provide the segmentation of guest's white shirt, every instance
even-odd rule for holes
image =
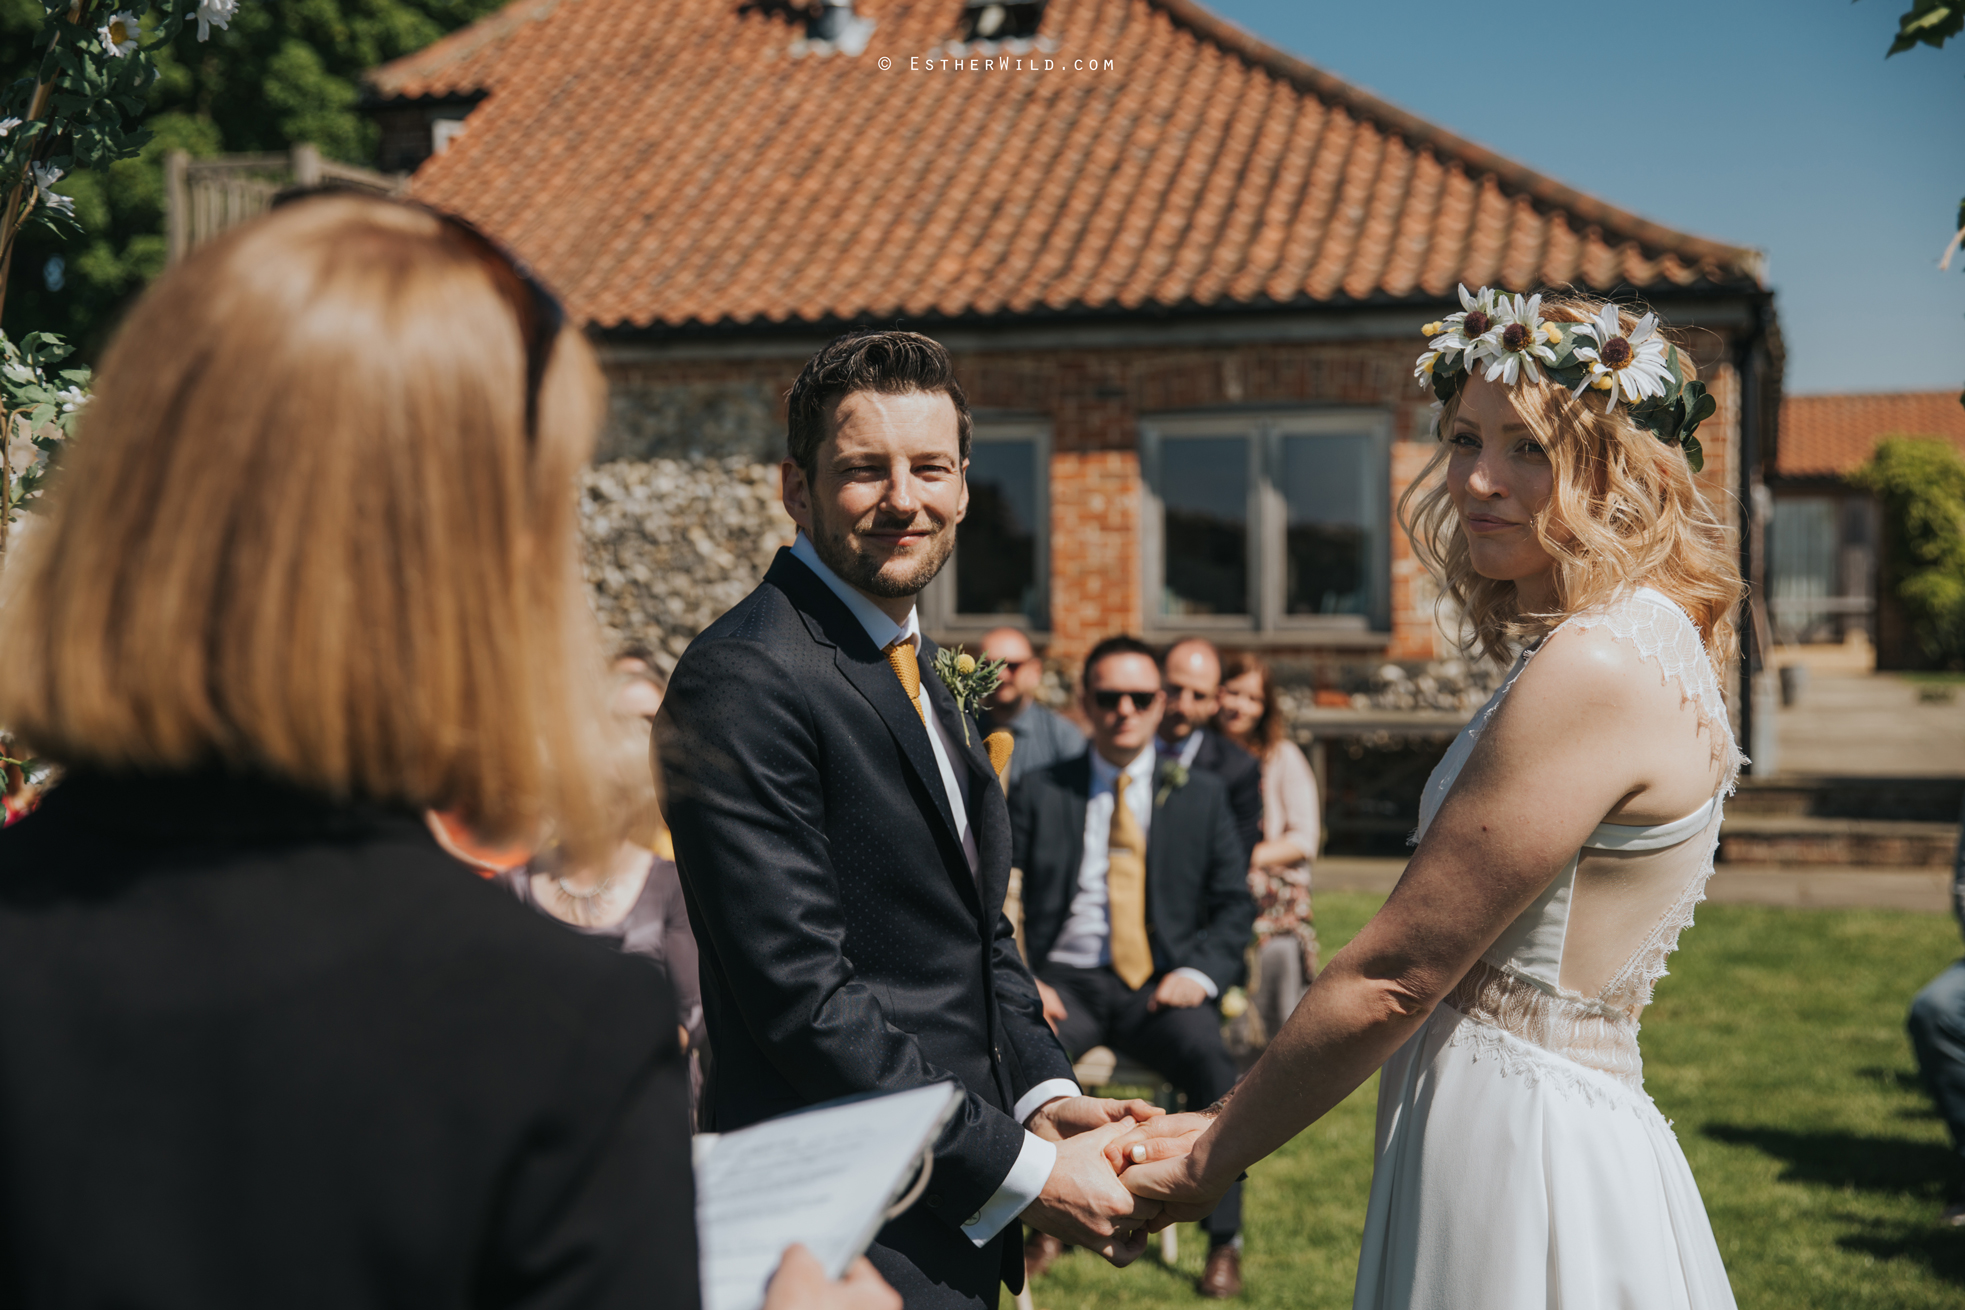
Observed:
[[[1105,759],[1095,747],[1090,753],[1092,777],[1087,806],[1078,886],[1059,936],[1047,958],[1050,962],[1087,969],[1111,964],[1108,883],[1110,829],[1118,790],[1123,784],[1128,807],[1139,825],[1143,842],[1149,838],[1153,816],[1153,781],[1157,757],[1156,744],[1149,744],[1123,769]],[[1179,968],[1172,972],[1200,983],[1211,1000],[1218,992],[1215,982],[1196,968]],[[1198,749],[1198,732],[1191,736]]]
[[[962,1228],[978,1248],[987,1243],[1019,1216],[1041,1193],[1056,1163],[1057,1146],[1027,1131],[1018,1158],[996,1193]],[[911,607],[905,622],[899,625],[863,594],[839,577],[820,557],[802,530],[790,549],[851,611],[878,648],[884,649],[900,637],[912,642],[919,657],[921,641],[917,609]],[[925,690],[918,701],[928,728],[928,736],[972,878],[979,872],[979,853],[968,815],[962,786],[952,762],[953,746]],[[1083,1094],[1075,1081],[1055,1078],[1036,1085],[1020,1099],[1011,1114],[1020,1125],[1050,1100]],[[936,676],[924,661],[921,670],[923,679]]]

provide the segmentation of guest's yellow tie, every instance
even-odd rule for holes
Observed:
[[[916,709],[925,727],[925,712],[920,699],[921,680],[916,649],[912,641],[903,636],[887,646],[884,651],[907,696]]]
[[[1112,969],[1129,987],[1136,990],[1149,980],[1153,972],[1152,954],[1147,932],[1144,836],[1126,800],[1128,779],[1123,773],[1115,780],[1114,805],[1108,841],[1107,893]]]

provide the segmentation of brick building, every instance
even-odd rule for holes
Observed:
[[[784,0],[646,6],[631,0],[518,0],[497,15],[370,75],[370,109],[385,126],[384,167],[416,166],[415,194],[472,216],[531,260],[598,342],[615,391],[603,458],[774,461],[782,451],[783,396],[805,357],[836,332],[858,324],[905,324],[948,343],[979,419],[972,516],[927,606],[931,629],[953,637],[1008,620],[1029,626],[1066,662],[1117,629],[1259,646],[1324,684],[1359,669],[1444,656],[1428,588],[1394,524],[1394,500],[1431,453],[1430,404],[1410,376],[1422,323],[1453,307],[1455,284],[1577,288],[1645,299],[1665,317],[1714,389],[1721,411],[1702,431],[1710,486],[1726,505],[1743,504],[1780,396],[1778,335],[1756,252],[1663,228],[1493,154],[1259,41],[1189,0],[1050,0],[1046,5],[884,0],[806,10]]]
[[[1782,402],[1780,432],[1766,480],[1772,495],[1767,574],[1775,640],[1783,642],[1837,641],[1861,632],[1874,641],[1879,668],[1911,668],[1921,663],[1904,615],[1879,578],[1880,534],[1875,498],[1847,481],[1887,436],[1920,436],[1946,439],[1965,456],[1965,409],[1956,393],[1950,391],[1819,395],[1787,398]]]

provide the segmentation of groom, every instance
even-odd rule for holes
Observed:
[[[1150,1106],[1082,1097],[1003,916],[1012,842],[1004,796],[976,725],[932,670],[936,647],[921,634],[913,600],[949,558],[964,509],[971,422],[947,352],[932,339],[908,332],[859,332],[836,339],[808,362],[791,392],[782,499],[800,532],[756,590],[694,641],[676,668],[656,729],[676,856],[701,954],[703,1001],[715,1066],[706,1097],[709,1126],[722,1132],[832,1098],[953,1081],[965,1100],[936,1145],[932,1179],[923,1202],[883,1228],[868,1256],[911,1308],[996,1307],[998,1282],[1023,1286],[1016,1220],[1125,1264],[1142,1252],[1155,1206],[1126,1192],[1102,1150]]]

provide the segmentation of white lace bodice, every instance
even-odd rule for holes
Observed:
[[[1507,927],[1448,999],[1449,1006],[1641,1089],[1642,1074],[1636,1039],[1639,1018],[1711,875],[1723,805],[1742,760],[1733,744],[1723,691],[1697,629],[1688,616],[1660,592],[1642,587],[1599,611],[1573,616],[1557,628],[1604,628],[1658,669],[1664,685],[1679,689],[1721,764],[1722,784],[1708,802],[1673,823],[1644,827],[1602,823],[1535,902]],[[1422,798],[1419,835],[1429,827],[1484,729],[1542,643],[1525,650],[1500,687],[1458,736],[1432,775]]]

